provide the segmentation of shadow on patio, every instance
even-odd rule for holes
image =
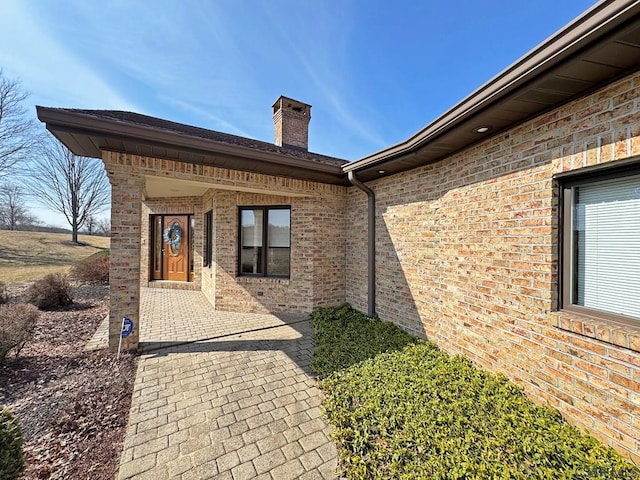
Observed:
[[[308,315],[284,315],[241,313],[216,311],[201,291],[157,289],[141,288],[140,326],[140,350],[144,353],[182,344],[227,337],[238,334],[254,333],[276,327],[293,326],[308,319]]]

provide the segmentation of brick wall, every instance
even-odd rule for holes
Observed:
[[[558,408],[566,418],[640,463],[640,329],[621,329],[555,311],[558,273],[558,213],[557,190],[552,179],[553,174],[640,155],[640,74],[635,74],[595,93],[536,118],[437,163],[368,183],[377,196],[377,311],[382,319],[393,321],[408,330],[431,339],[449,352],[463,354],[484,368],[505,373],[522,386],[533,400]],[[349,190],[347,211],[355,226],[347,229],[347,300],[363,311],[366,307],[366,195],[355,188]]]
[[[196,164],[184,163],[158,158],[104,151],[102,160],[107,164],[125,168],[136,175],[157,177],[200,182],[204,184],[210,184],[211,188],[234,191],[247,190],[256,192],[261,191],[266,193],[273,192],[287,196],[327,197],[344,196],[346,191],[345,187],[283,177],[278,177],[251,172],[246,172]]]
[[[215,294],[216,285],[215,264],[217,258],[215,248],[215,241],[212,239],[213,252],[212,265],[208,266],[203,266],[201,270],[201,287],[202,291],[214,308],[216,307]],[[213,210],[214,205],[213,200],[215,194],[215,190],[209,189],[202,197],[202,210],[203,214],[201,224],[203,229],[205,225],[204,214],[209,211]],[[214,216],[212,229],[213,231],[213,239],[215,239],[217,228],[216,222]],[[204,244],[204,231],[203,234],[203,246]]]
[[[103,160],[108,167],[115,172],[114,181],[120,182],[130,178],[135,179],[139,203],[136,220],[126,219],[130,223],[134,223],[138,236],[135,254],[137,264],[135,298],[139,298],[139,286],[147,284],[149,277],[149,214],[178,213],[193,214],[196,221],[195,256],[195,285],[200,287],[216,309],[240,312],[272,312],[298,314],[310,312],[314,306],[339,304],[345,301],[345,227],[346,188],[338,186],[232,170],[188,164],[155,158],[109,152],[104,152]],[[237,235],[238,209],[239,205],[291,205],[291,279],[251,278],[237,276]],[[211,185],[202,197],[143,198],[144,176],[184,180]],[[204,213],[213,209],[213,266],[202,268],[202,258],[204,239]],[[132,250],[125,252],[129,262],[134,254]],[[121,220],[119,215],[113,218],[115,226]],[[253,193],[247,192],[276,192],[279,194]],[[137,303],[132,296],[132,302],[128,308]],[[127,190],[131,183],[125,183]]]
[[[345,269],[346,259],[346,252],[345,245],[347,228],[352,228],[347,217],[345,196],[324,199],[321,203],[312,198],[307,198],[298,208],[306,210],[297,226],[300,231],[307,234],[312,233],[313,271],[313,307],[337,305],[345,303],[346,275]]]
[[[217,190],[213,195],[215,234],[215,307],[221,310],[262,313],[269,312],[297,314],[308,313],[317,305],[336,305],[345,302],[344,291],[345,276],[344,267],[344,238],[345,234],[344,213],[346,203],[344,195],[319,197],[290,197]],[[238,206],[258,206],[279,205],[291,205],[291,267],[289,279],[237,277],[238,243]]]
[[[123,316],[129,317],[134,323],[134,332],[122,341],[123,350],[136,350],[139,338],[140,252],[141,234],[140,223],[143,177],[124,160],[123,156],[104,152],[103,159],[111,187],[112,202],[111,215],[110,285],[110,296],[109,345],[112,350],[117,349],[120,336]]]

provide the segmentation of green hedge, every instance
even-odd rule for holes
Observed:
[[[24,466],[22,451],[22,433],[16,418],[7,407],[0,407],[0,480],[15,480],[22,473]]]
[[[375,318],[370,318],[355,310],[350,305],[346,304],[337,308],[320,308],[313,311],[311,317],[314,327],[314,342],[316,346],[312,363],[312,369],[321,378],[383,352],[402,349],[407,345],[415,343],[418,339],[410,335],[388,322],[383,322]]]
[[[324,406],[330,421],[335,427],[334,436],[338,443],[343,474],[350,479],[621,479],[640,479],[640,471],[609,448],[564,422],[556,411],[534,405],[519,388],[502,376],[479,370],[463,357],[451,357],[429,342],[415,339],[407,340],[407,334],[396,327],[364,316],[347,307],[314,313],[315,337],[317,344],[313,365],[319,375],[326,376],[320,383],[325,393]]]

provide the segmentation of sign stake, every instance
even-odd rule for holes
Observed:
[[[121,325],[121,332],[119,338],[119,343],[117,355],[117,361],[119,361],[120,354],[121,352],[121,348],[123,336],[124,327],[125,319],[127,317],[123,317]]]

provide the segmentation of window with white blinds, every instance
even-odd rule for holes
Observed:
[[[573,288],[572,303],[583,307],[640,319],[640,174],[599,182],[580,185],[573,187],[573,214],[572,239],[574,259],[572,277]]]
[[[291,206],[253,206],[239,208],[239,262],[238,271],[239,275],[246,275],[276,277],[288,278],[290,274],[291,238]]]

